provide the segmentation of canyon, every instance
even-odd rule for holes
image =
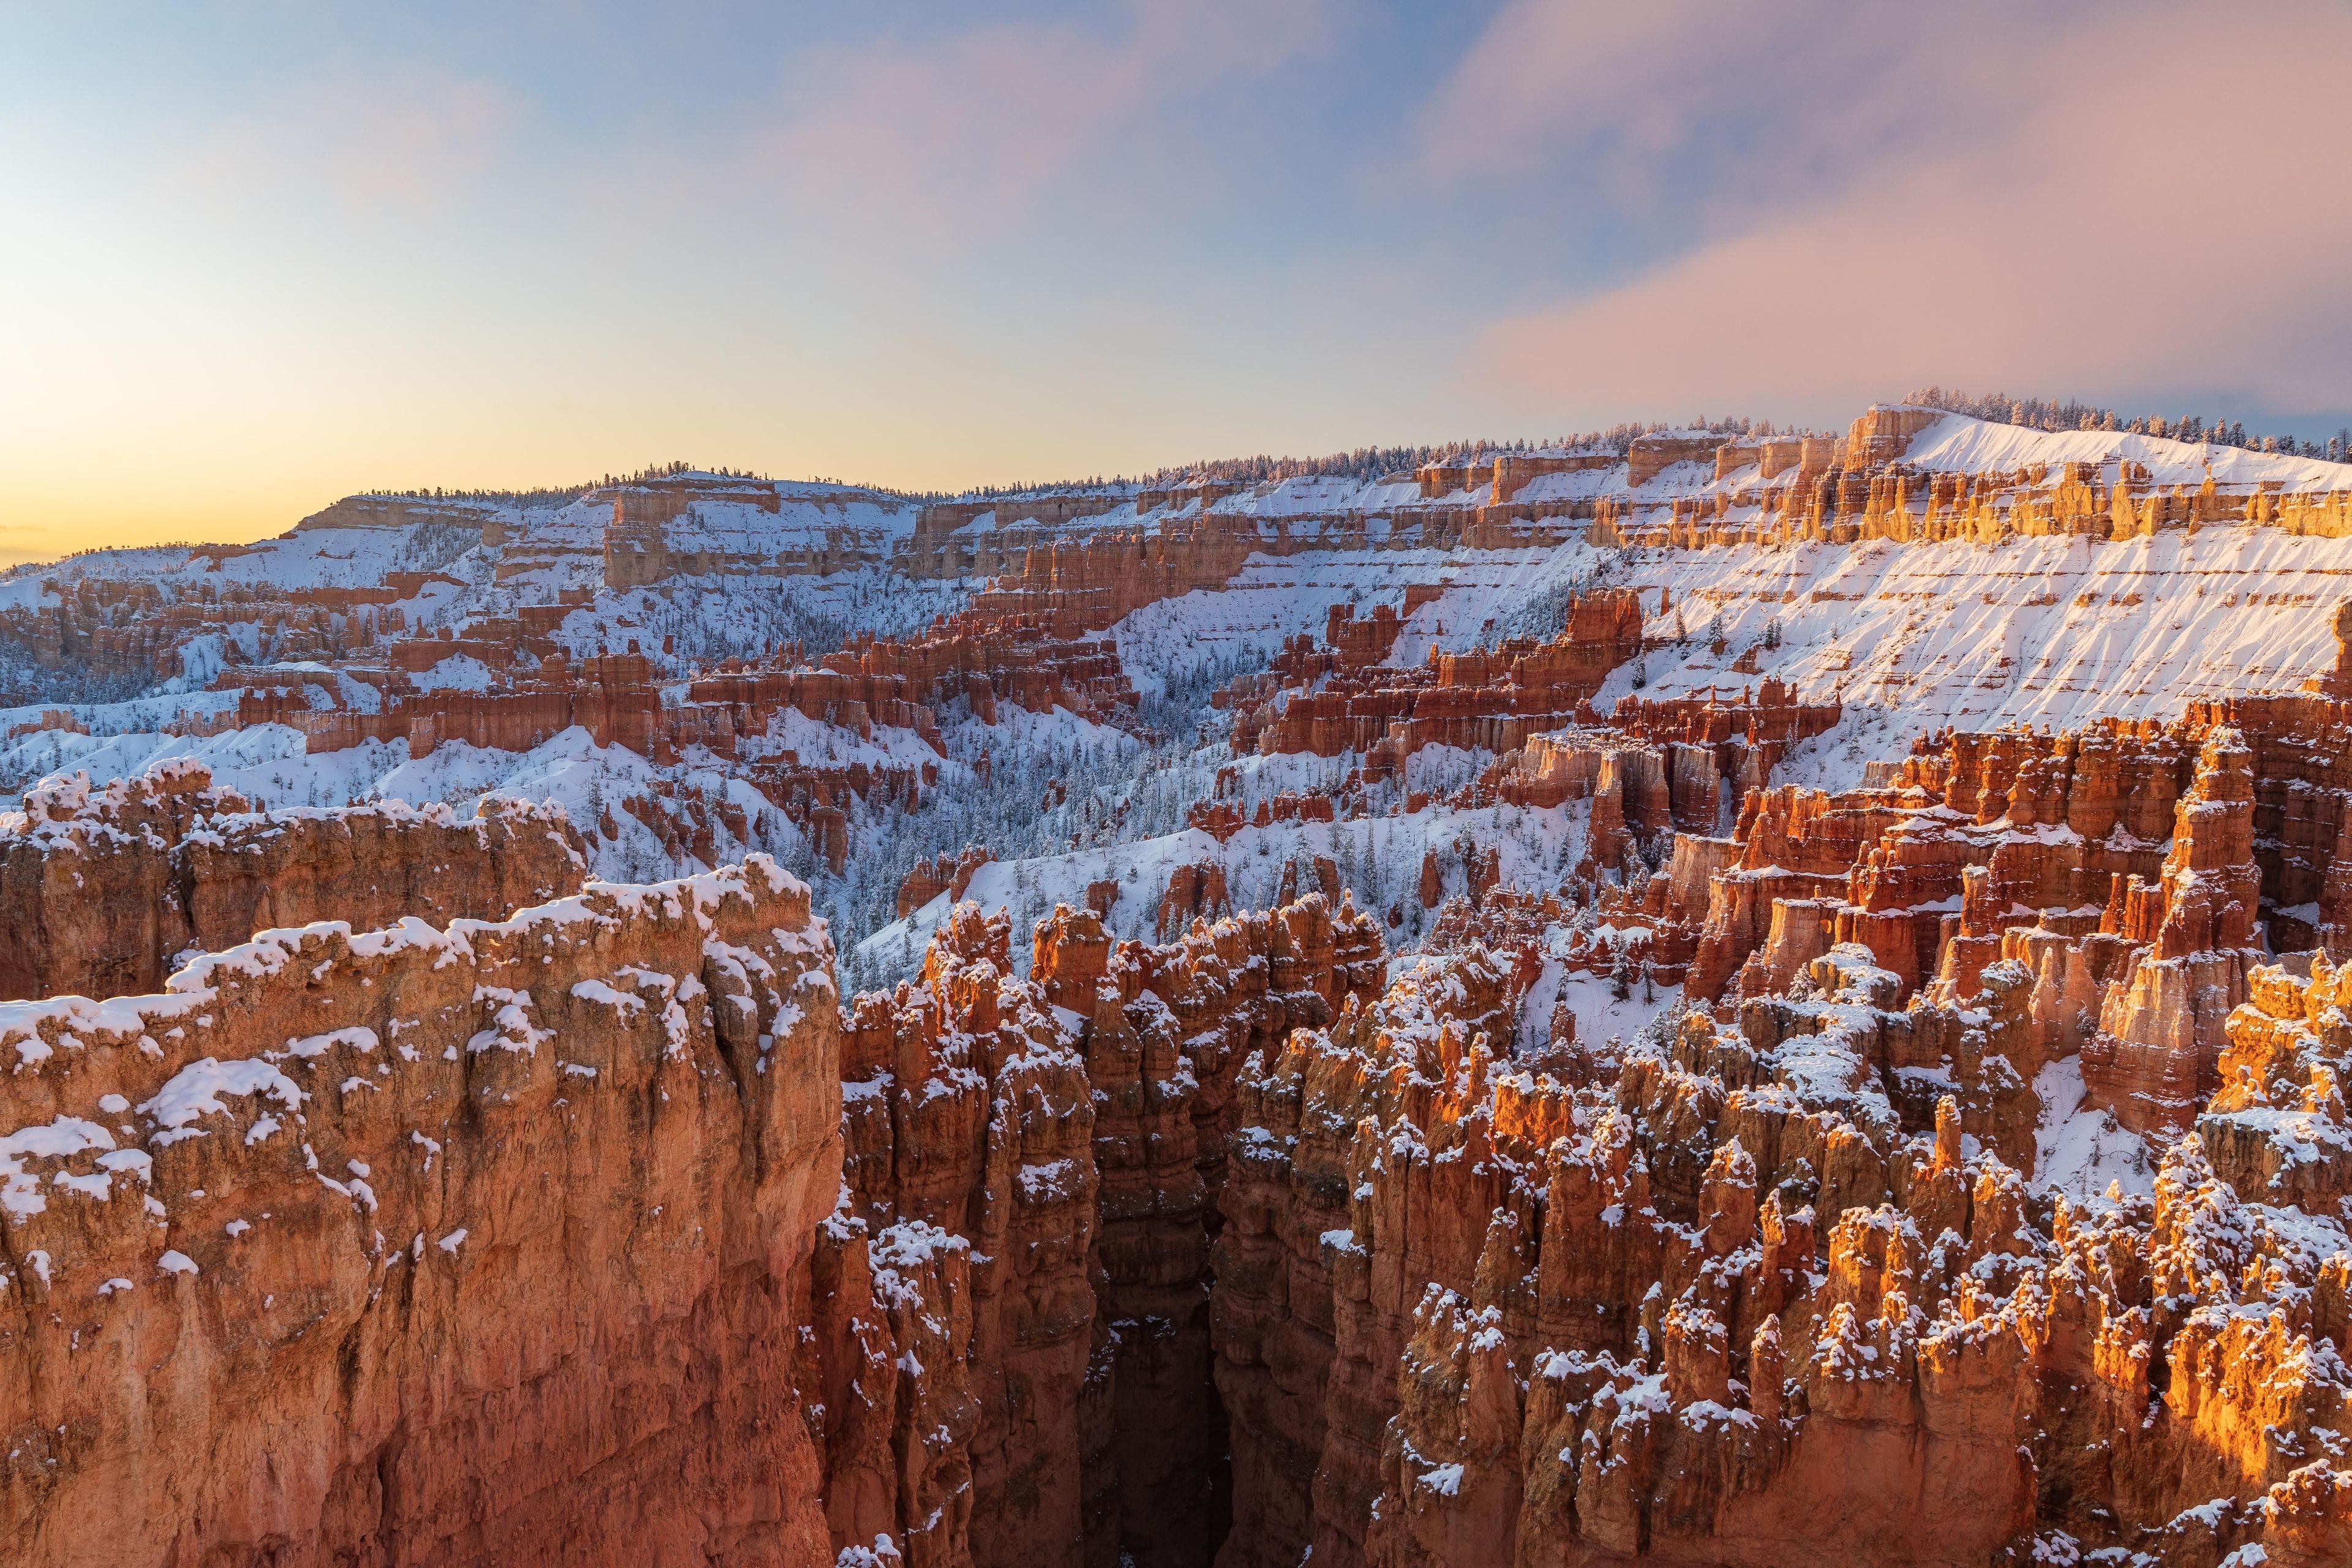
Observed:
[[[1,713],[0,1531],[27,1563],[831,1563],[835,1568],[1578,1568],[1608,1563],[2329,1565],[2352,1556],[2352,466],[2111,429],[2031,430],[1907,404],[1871,408],[1842,434],[1686,426],[1246,481],[1223,471],[942,499],[677,469],[552,498],[349,497],[275,540],[133,563],[95,553],[0,579],[0,660],[23,701]]]

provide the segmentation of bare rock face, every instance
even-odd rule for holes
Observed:
[[[2352,1074],[2352,1031],[2344,1023],[2349,973],[2330,964],[2325,955],[2312,955],[2292,963],[2253,970],[2248,1002],[2233,1010],[2226,1024],[2228,1044],[2218,1065],[2221,1087],[2196,1121],[2198,1137],[2220,1175],[2248,1198],[2322,1214],[2343,1215],[2352,1194],[2352,1117],[2347,1117],[2343,1085]]]
[[[254,811],[241,796],[212,786],[209,770],[191,762],[93,791],[84,777],[32,792],[22,815],[0,818],[0,891],[11,916],[0,936],[0,996],[35,998],[70,993],[100,997],[157,990],[180,952],[228,948],[266,929],[337,919],[362,931],[409,919],[488,918],[580,889],[586,862],[560,807],[487,798],[469,821],[437,805],[419,809],[394,803],[329,810]]]
[[[963,905],[935,933],[919,983],[856,999],[844,1054],[845,1160],[843,1204],[821,1235],[813,1314],[823,1391],[816,1414],[832,1539],[838,1551],[870,1550],[880,1536],[910,1564],[1202,1564],[1221,1531],[1219,1410],[1213,1398],[1208,1255],[1237,1110],[1234,1082],[1295,1027],[1317,1025],[1379,988],[1379,938],[1369,918],[1313,895],[1278,911],[1201,921],[1168,945],[1113,942],[1095,910],[1062,908],[1036,928],[1029,979],[1015,979],[1007,921]]]
[[[887,1531],[913,1561],[989,1563],[1082,1562],[1089,1523],[1083,1474],[1100,1448],[1089,1417],[1097,1354],[1095,1105],[1075,1035],[1034,984],[1014,978],[1007,922],[963,905],[933,938],[920,985],[859,999],[845,1063],[846,1217],[871,1228],[877,1247],[940,1258],[938,1283],[899,1271],[900,1288],[923,1292],[932,1316],[971,1315],[959,1376],[976,1405],[961,1452],[934,1451],[918,1399],[906,1402],[907,1423],[888,1422],[894,1449],[908,1453],[898,1489],[862,1484],[856,1504],[834,1498],[836,1544],[861,1545]],[[824,1438],[831,1470],[860,1469],[858,1425],[874,1419],[853,1404],[828,1406]],[[940,1465],[969,1467],[968,1517],[933,1516],[925,1495]],[[920,1354],[891,1333],[897,1354]]]
[[[1220,704],[1234,710],[1234,752],[1306,752],[1332,757],[1351,750],[1364,752],[1367,777],[1396,776],[1408,756],[1432,743],[1509,752],[1591,713],[1587,704],[1612,669],[1642,647],[1643,616],[1637,594],[1612,587],[1577,596],[1570,605],[1561,634],[1547,641],[1516,637],[1489,650],[1431,654],[1424,665],[1404,669],[1359,660],[1362,639],[1354,623],[1333,616],[1328,630],[1337,644],[1325,651],[1293,646],[1276,664],[1274,677],[1244,677],[1226,689]]]
[[[1214,860],[1203,860],[1173,867],[1155,916],[1155,931],[1161,942],[1179,940],[1194,921],[1216,920],[1231,909],[1223,867]]]
[[[802,885],[761,858],[739,868],[646,888],[601,885],[498,921],[414,920],[357,936],[341,921],[275,931],[188,964],[160,995],[16,1003],[0,1009],[0,1059],[12,1065],[0,1150],[0,1531],[28,1563],[809,1563],[831,1557],[817,1499],[818,1456],[799,1410],[801,1321],[816,1230],[838,1187],[840,1085],[830,941]]]
[[[1668,1047],[1635,1046],[1616,1084],[1580,1088],[1496,1060],[1475,1027],[1482,961],[1465,955],[1454,984],[1402,983],[1377,1005],[1295,1035],[1278,1058],[1244,1075],[1217,1286],[1219,1379],[1234,1420],[1236,1511],[1223,1563],[1416,1564],[1856,1562],[1960,1565],[2158,1547],[2164,1562],[2214,1563],[2241,1545],[2303,1564],[2334,1560],[2352,1539],[2352,1489],[2315,1434],[2348,1410],[2347,1257],[2335,1224],[2240,1191],[2191,1136],[2169,1152],[2154,1198],[2084,1212],[2034,1199],[2001,1154],[1973,1151],[1952,1097],[1916,1132],[1893,1100],[1902,1037],[1924,1026],[1920,1003],[1895,1015],[1897,978],[1842,947],[1808,977],[1821,1002],[1752,999],[1735,1029],[1693,1016]],[[2331,1016],[2333,978],[2262,981],[2265,1023],[2246,1023],[2244,1068],[2311,1100],[2335,1056],[2304,1021]]]
[[[1916,1564],[2032,1561],[2332,1562],[2352,1551],[2352,1489],[2332,1436],[2352,1397],[2352,1137],[2340,1085],[2352,1066],[2339,972],[2324,951],[2268,962],[2265,923],[2332,940],[2331,888],[2347,781],[2326,753],[2336,707],[2306,697],[2195,710],[2183,722],[1938,737],[1848,795],[1751,791],[1730,837],[1680,838],[1669,877],[1596,889],[1606,918],[1648,921],[1654,952],[1690,953],[1689,989],[1725,1000],[1603,1065],[1570,1041],[1519,1063],[1503,1056],[1519,1005],[1489,951],[1512,952],[1527,895],[1448,904],[1449,979],[1417,973],[1243,1074],[1213,1310],[1236,1474],[1224,1564],[1773,1563],[1821,1558]],[[2065,1068],[2162,1159],[2153,1201],[2116,1192],[2085,1208],[2030,1189],[2049,1114],[2030,1084],[2044,1068]],[[1631,834],[1635,813],[1593,789],[1595,830]]]

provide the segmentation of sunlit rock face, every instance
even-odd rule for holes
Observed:
[[[1496,1061],[1462,1019],[1500,979],[1469,958],[1442,981],[1401,982],[1379,1005],[1301,1035],[1242,1084],[1244,1113],[1218,1274],[1219,1374],[1234,1419],[1237,1524],[1222,1561],[1417,1563],[1771,1563],[1845,1555],[1877,1563],[1978,1563],[2053,1543],[2161,1545],[2163,1561],[2211,1563],[2246,1542],[2298,1563],[2334,1561],[2352,1540],[2352,1494],[2328,1437],[2352,1394],[2344,1361],[2348,1279],[2332,1177],[2289,1177],[2294,1147],[2343,1145],[2342,1102],[2307,1025],[2333,975],[2305,983],[2268,969],[2237,1053],[2275,1064],[2271,1105],[2217,1108],[2166,1154],[2150,1199],[2083,1207],[2035,1194],[2017,1167],[1965,1134],[1952,1097],[1915,1133],[1883,1096],[1895,978],[1840,946],[1807,975],[1818,998],[1723,1026],[1695,1015],[1669,1042],[1634,1047],[1615,1084],[1580,1089]]]

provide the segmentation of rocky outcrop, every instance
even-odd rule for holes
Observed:
[[[2121,877],[2101,929],[2140,945],[2138,954],[2106,992],[2095,1037],[2083,1047],[2083,1073],[2094,1104],[2112,1110],[2126,1125],[2139,1131],[2184,1131],[2217,1085],[2226,1015],[2247,995],[2248,977],[2262,955],[2253,943],[2261,879],[2252,854],[2253,790],[2250,752],[2233,728],[2212,730],[2202,743],[2194,783],[2177,806],[2176,826],[2158,885]]]
[[[1217,861],[1205,859],[1171,868],[1169,883],[1163,892],[1155,916],[1155,932],[1162,942],[1180,940],[1196,921],[1214,920],[1229,912],[1232,906],[1223,868]]]
[[[34,790],[21,814],[0,817],[0,895],[13,916],[0,940],[0,997],[35,998],[72,993],[99,997],[156,991],[183,953],[229,948],[266,928],[334,920],[366,930],[410,919],[485,918],[579,890],[587,869],[576,837],[558,806],[487,796],[468,820],[436,804],[418,810],[396,802],[330,810],[256,811],[236,793],[214,787],[202,763],[168,762],[151,774],[91,789],[86,774]]]
[[[920,984],[858,998],[844,1055],[845,1165],[843,1219],[871,1231],[867,1262],[836,1264],[846,1274],[875,1271],[874,1251],[922,1256],[933,1277],[883,1263],[921,1303],[913,1322],[970,1323],[962,1342],[932,1344],[940,1387],[909,1389],[895,1408],[853,1399],[825,1406],[828,1503],[837,1546],[862,1545],[887,1532],[911,1561],[991,1564],[1093,1561],[1087,1540],[1101,1524],[1084,1481],[1099,1469],[1108,1384],[1096,1308],[1095,1106],[1078,1039],[1037,986],[1013,979],[1008,922],[965,904],[941,927],[927,954]],[[934,1405],[960,1405],[959,1384],[971,1410],[944,1426],[968,1439],[940,1444],[928,1423]],[[890,1326],[877,1377],[919,1350],[898,1326]],[[855,1331],[829,1336],[842,1346],[884,1342],[886,1325],[869,1319]],[[856,1367],[827,1363],[827,1382],[843,1388],[864,1381]]]
[[[584,503],[609,503],[611,513],[601,535],[603,580],[609,588],[624,589],[656,584],[676,576],[823,574],[879,565],[887,559],[894,529],[884,520],[903,510],[904,501],[887,492],[832,485],[786,486],[738,475],[689,470],[639,479],[588,492]],[[485,543],[529,542],[485,534]]]
[[[828,1560],[815,1448],[797,1406],[812,1242],[838,1185],[840,1093],[830,941],[800,883],[761,861],[649,888],[601,885],[498,921],[413,920],[361,935],[341,921],[273,931],[184,967],[159,995],[10,1004],[0,1011],[0,1056],[12,1063],[0,1151],[1,1528],[24,1563],[581,1563],[709,1561],[797,1565]]]
[[[1059,706],[1088,718],[1114,719],[1138,705],[1140,697],[1126,676],[1114,644],[1057,630],[1048,617],[971,610],[939,619],[923,637],[904,639],[861,637],[823,661],[824,668],[843,676],[891,681],[893,689],[918,702],[935,706],[963,699],[984,722],[995,723],[995,702],[1007,700],[1041,714]]]
[[[1536,736],[1591,717],[1588,703],[1612,670],[1641,648],[1643,618],[1637,594],[1625,589],[1605,589],[1577,596],[1567,608],[1565,628],[1552,639],[1510,638],[1494,648],[1446,653],[1433,649],[1423,666],[1404,668],[1355,662],[1337,646],[1325,654],[1294,647],[1278,684],[1255,677],[1229,688],[1223,704],[1234,711],[1232,742],[1235,752],[1306,752],[1325,756],[1360,752],[1366,778],[1396,777],[1409,755],[1431,743],[1512,752]],[[1352,623],[1334,616],[1329,630],[1344,640],[1353,638]]]
[[[820,1243],[814,1333],[821,1348],[827,1511],[837,1548],[861,1547],[886,1534],[908,1563],[1200,1564],[1221,1534],[1222,1413],[1211,1393],[1207,1252],[1225,1171],[1234,1077],[1294,1027],[1328,1020],[1346,999],[1377,990],[1380,941],[1370,921],[1316,895],[1276,912],[1205,921],[1167,945],[1113,942],[1095,911],[1062,908],[1036,929],[1029,979],[1014,979],[1009,923],[965,904],[935,934],[919,983],[857,999],[844,1052],[845,1163],[844,1203]]]
[[[2196,1120],[2197,1135],[2218,1173],[2243,1199],[2344,1216],[2352,1195],[2352,1128],[2343,1089],[2352,1065],[2352,1033],[2343,1023],[2349,975],[2321,954],[2252,970],[2248,1000],[2231,1011],[2225,1026],[2228,1042],[2218,1062],[2220,1087]]]
[[[1255,527],[1246,522],[1221,520],[1195,525],[1171,523],[1158,531],[1108,530],[1081,538],[1034,543],[971,602],[975,614],[1034,620],[1060,638],[1075,638],[1107,629],[1126,616],[1150,604],[1196,590],[1222,588],[1259,544]]]
[[[1972,1152],[1949,1097],[1918,1131],[1895,1112],[1895,979],[1843,948],[1814,980],[1825,1001],[1744,1005],[1737,1029],[1691,1017],[1669,1048],[1636,1047],[1615,1082],[1586,1088],[1505,1068],[1455,1008],[1482,994],[1475,962],[1450,984],[1402,986],[1245,1075],[1218,1282],[1219,1373],[1235,1416],[1236,1522],[1223,1562],[1408,1564],[1671,1563],[1758,1565],[1813,1558],[1950,1565],[2141,1549],[2209,1565],[2242,1544],[2309,1564],[2352,1543],[2352,1491],[2331,1457],[2282,1433],[2332,1426],[2352,1393],[2344,1361],[2346,1258],[2246,1204],[2189,1139],[2169,1154],[2153,1203],[2082,1212],[2035,1201],[2001,1155]]]
[[[984,847],[969,845],[953,858],[943,852],[934,859],[918,859],[902,879],[896,900],[896,914],[902,919],[927,905],[943,893],[948,895],[951,905],[961,901],[975,872],[993,858]]]

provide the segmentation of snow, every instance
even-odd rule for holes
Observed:
[[[1359,909],[1380,910],[1400,903],[1405,924],[1387,932],[1392,946],[1411,942],[1432,919],[1415,897],[1423,852],[1435,848],[1445,865],[1446,892],[1460,892],[1462,872],[1452,847],[1465,834],[1497,850],[1505,883],[1528,888],[1553,886],[1574,858],[1589,802],[1537,811],[1508,805],[1461,809],[1437,804],[1416,813],[1326,823],[1295,821],[1244,826],[1224,844],[1198,828],[1042,857],[990,862],[975,871],[964,896],[988,912],[1007,911],[1023,938],[1013,944],[1016,972],[1025,975],[1032,954],[1025,935],[1032,921],[1049,916],[1057,903],[1083,909],[1090,883],[1116,880],[1119,893],[1105,925],[1122,939],[1151,939],[1171,873],[1179,866],[1210,860],[1223,868],[1234,908],[1262,910],[1276,902],[1286,864],[1301,862],[1297,892],[1317,890],[1307,867],[1317,856],[1332,859]],[[860,958],[902,974],[917,967],[930,935],[950,912],[945,894],[920,909],[881,927],[856,946]]]
[[[276,1066],[263,1059],[221,1062],[208,1056],[177,1071],[152,1098],[136,1108],[163,1130],[152,1142],[169,1142],[180,1137],[203,1136],[203,1130],[190,1125],[201,1117],[230,1113],[222,1097],[266,1096],[289,1112],[298,1111],[305,1098],[302,1090]]]
[[[0,1137],[0,1207],[14,1220],[21,1221],[47,1210],[47,1201],[41,1193],[39,1177],[23,1169],[26,1157],[62,1159],[89,1151],[112,1149],[113,1138],[102,1126],[75,1117],[60,1116],[47,1123],[25,1127]],[[89,1194],[104,1198],[108,1192],[101,1187]]]
[[[1597,1047],[1613,1037],[1630,1046],[1647,1025],[1675,1009],[1682,995],[1681,986],[1652,985],[1653,1000],[1644,1002],[1643,984],[1636,977],[1623,1001],[1613,997],[1612,981],[1567,965],[1555,956],[1547,958],[1542,970],[1523,1001],[1517,1045],[1523,1051],[1538,1048],[1549,1039],[1552,1012],[1557,1003],[1565,1002],[1575,1020],[1576,1039],[1581,1046]],[[1391,960],[1392,973],[1403,960]]]
[[[2291,688],[2335,662],[2331,614],[2352,566],[2352,540],[2293,536],[2277,528],[2226,525],[2113,542],[2079,536],[2013,540],[2002,545],[1866,543],[1628,551],[1622,579],[1669,590],[1688,642],[1642,660],[1644,698],[1672,697],[1704,689],[1752,687],[1775,675],[1808,701],[1843,700],[1846,717],[1832,733],[1806,743],[1776,778],[1828,789],[1858,785],[1865,761],[1901,755],[1914,737],[1947,725],[1976,730],[2016,722],[2074,729],[2102,716],[2177,718],[2189,700]],[[1759,674],[1738,674],[1729,666],[1777,619],[1781,647],[1756,651]],[[1619,667],[1594,701],[1604,710],[1635,690],[1636,666]],[[1727,646],[1721,658],[1710,654],[1703,632],[1720,615]],[[1671,635],[1674,621],[1652,615],[1651,636]]]
[[[423,689],[446,689],[485,692],[495,683],[494,672],[476,658],[460,654],[444,658],[428,669],[412,676],[413,684]]]
[[[1273,656],[1289,637],[1306,631],[1320,638],[1332,604],[1349,604],[1360,617],[1382,602],[1401,609],[1405,587],[1484,565],[1484,553],[1424,551],[1306,552],[1283,557],[1252,554],[1225,588],[1196,591],[1145,606],[1114,624],[1108,634],[1138,690],[1150,696],[1165,691],[1171,678],[1192,675],[1204,667],[1257,668]],[[1516,562],[1545,552],[1506,552]]]
[[[2080,1204],[2102,1201],[2113,1183],[2127,1196],[2152,1196],[2158,1161],[2140,1136],[2118,1125],[2110,1112],[2088,1107],[2079,1057],[2067,1057],[2043,1066],[2032,1083],[2042,1107],[2035,1131],[2035,1184]]]
[[[1904,460],[1928,470],[1981,472],[2073,462],[2103,465],[2119,458],[2147,467],[2152,484],[2199,486],[2209,472],[2219,485],[2246,485],[2268,481],[2296,490],[2352,489],[2352,465],[2255,452],[2230,446],[2187,442],[2121,432],[2086,431],[2053,432],[1948,415],[1914,437]]]

